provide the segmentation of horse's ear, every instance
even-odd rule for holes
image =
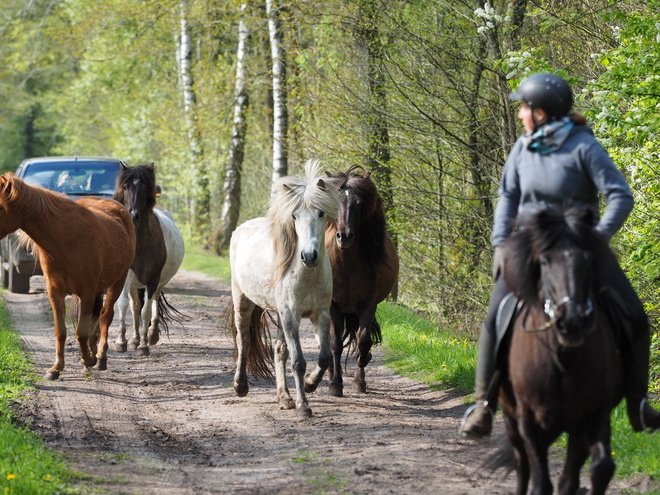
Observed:
[[[121,170],[124,171],[128,168],[128,166],[123,160],[119,160],[121,161],[119,162]]]
[[[327,177],[331,177],[332,175],[329,171],[325,171],[325,173]]]
[[[324,190],[326,189],[326,185],[324,181],[321,179],[320,178],[317,182],[317,186],[321,189]]]
[[[151,162],[147,167],[152,170],[155,170],[156,168],[155,163],[153,162]]]

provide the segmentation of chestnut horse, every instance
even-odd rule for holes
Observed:
[[[126,330],[126,317],[130,299],[132,310],[134,336],[130,343],[132,350],[137,350],[139,355],[147,357],[150,353],[148,345],[154,345],[159,341],[160,323],[166,332],[170,321],[182,321],[186,318],[168,303],[162,289],[178,271],[183,260],[185,251],[184,240],[170,213],[156,207],[156,180],[154,164],[131,167],[121,162],[121,168],[116,180],[117,187],[114,199],[125,205],[131,216],[136,230],[136,254],[118,302],[120,325],[118,336],[115,342],[115,351],[126,352],[128,344],[125,336]],[[144,329],[140,336],[140,324]]]
[[[107,368],[108,329],[114,316],[114,304],[120,295],[135,252],[135,232],[131,218],[126,209],[114,200],[89,196],[73,201],[62,194],[26,184],[11,173],[0,176],[0,239],[20,228],[31,239],[32,247],[42,266],[48,295],[54,314],[54,331],[56,342],[56,361],[44,378],[51,380],[57,379],[64,368],[64,350],[66,339],[65,312],[65,297],[69,294],[79,297],[79,313],[76,330],[83,365],[87,367],[96,365],[101,371]],[[94,330],[100,326],[100,333]]]
[[[271,202],[267,217],[255,218],[240,225],[233,233],[230,245],[232,300],[232,329],[235,340],[236,371],[234,381],[235,394],[242,397],[248,394],[247,370],[258,376],[271,377],[269,337],[265,324],[267,310],[277,311],[277,339],[275,347],[275,372],[278,402],[281,409],[295,409],[299,419],[305,419],[312,415],[305,393],[316,389],[332,360],[330,345],[330,306],[332,294],[332,272],[323,239],[327,221],[336,218],[339,205],[336,189],[319,177],[319,162],[311,159],[305,166],[306,177],[283,177],[273,184]],[[305,377],[306,365],[299,338],[299,325],[302,317],[309,318],[314,326],[320,347],[318,365],[312,373]],[[295,380],[297,396],[295,403],[288,392],[285,366],[291,350],[291,366]]]
[[[357,392],[366,393],[366,385],[364,368],[370,360],[372,343],[381,341],[381,330],[375,316],[377,305],[389,295],[398,277],[399,259],[394,245],[387,231],[383,202],[374,182],[362,167],[353,166],[345,173],[327,174],[330,180],[337,185],[340,195],[340,210],[337,220],[330,222],[325,234],[325,242],[333,272],[333,295],[331,304],[333,361],[330,394],[339,397],[343,395],[341,357],[345,341],[349,347],[355,342],[357,349],[357,365],[353,381],[354,388]]]
[[[618,327],[611,303],[603,302],[604,295],[597,281],[599,263],[608,253],[607,241],[594,230],[594,214],[588,209],[545,208],[523,216],[517,231],[506,241],[504,275],[508,285],[524,303],[513,324],[507,370],[501,385],[499,397],[502,405],[507,434],[518,474],[517,495],[525,495],[531,477],[532,493],[539,495],[551,494],[553,489],[548,470],[548,448],[562,432],[568,433],[568,448],[565,466],[558,485],[558,494],[565,495],[578,493],[580,471],[587,458],[591,456],[590,478],[592,495],[604,494],[615,469],[610,446],[610,412],[623,399],[622,363],[618,352]]]

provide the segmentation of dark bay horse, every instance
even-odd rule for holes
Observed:
[[[125,336],[127,311],[130,299],[132,306],[134,336],[131,342],[131,347],[144,357],[150,354],[148,344],[155,345],[159,340],[161,322],[166,331],[170,321],[181,321],[186,318],[170,305],[164,297],[163,288],[178,271],[183,260],[185,249],[183,237],[169,212],[156,207],[156,180],[154,164],[131,167],[121,162],[121,168],[116,180],[117,184],[115,199],[126,207],[133,220],[136,233],[136,253],[118,303],[120,315],[120,326],[115,348],[118,352],[127,352],[127,342]],[[144,329],[140,336],[140,324]]]
[[[0,239],[20,228],[30,237],[32,247],[42,266],[48,295],[54,314],[54,331],[56,342],[56,361],[44,378],[52,380],[57,379],[64,368],[64,349],[66,341],[65,298],[69,293],[79,298],[78,319],[75,334],[79,343],[82,363],[88,368],[97,364],[100,371],[107,368],[107,343],[108,329],[114,317],[114,304],[120,295],[135,252],[135,232],[131,218],[125,208],[114,200],[95,197],[84,197],[74,201],[59,193],[26,184],[11,173],[0,176]]]
[[[332,268],[333,278],[333,294],[331,308],[333,361],[330,394],[339,397],[343,395],[341,357],[345,341],[357,344],[357,365],[353,382],[355,390],[362,393],[366,392],[365,374],[364,369],[370,360],[372,343],[381,341],[380,327],[375,317],[377,305],[389,295],[398,277],[399,259],[394,245],[387,231],[382,198],[370,176],[362,167],[353,166],[345,173],[327,173],[328,177],[339,189],[341,203],[338,219],[329,223],[325,235],[325,242]]]
[[[558,485],[558,494],[573,495],[578,492],[580,471],[587,458],[591,456],[590,478],[592,495],[604,494],[615,469],[610,446],[610,413],[622,399],[622,362],[617,352],[618,338],[608,305],[598,283],[599,262],[607,255],[607,242],[593,229],[595,217],[589,209],[546,208],[524,216],[519,223],[519,230],[506,241],[504,277],[524,304],[515,320],[511,338],[507,372],[500,389],[500,396],[508,438],[518,476],[516,495],[525,495],[531,477],[532,494],[543,495],[552,493],[553,489],[548,470],[548,448],[563,431],[568,434],[567,458]]]

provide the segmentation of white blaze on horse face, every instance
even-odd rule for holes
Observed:
[[[300,208],[294,214],[295,224],[295,228],[297,236],[297,243],[296,252],[299,253],[300,261],[307,267],[317,267],[320,257],[319,249],[323,246],[326,223],[326,218],[323,212],[317,209]]]

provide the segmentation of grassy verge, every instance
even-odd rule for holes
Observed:
[[[4,299],[0,298],[0,492],[4,494],[31,495],[46,495],[58,493],[73,493],[65,491],[71,476],[64,463],[57,455],[45,447],[42,441],[27,429],[16,426],[12,421],[13,415],[11,409],[12,402],[18,399],[28,390],[34,387],[35,377],[31,369],[31,364],[25,356],[17,334],[11,328],[11,322],[6,311]]]
[[[477,348],[475,343],[443,330],[410,310],[395,304],[383,303],[379,305],[377,316],[382,325],[384,346],[386,354],[386,364],[397,372],[423,382],[436,389],[453,389],[460,394],[471,394],[474,389],[474,373]],[[617,477],[648,475],[660,480],[660,435],[635,434],[630,427],[625,411],[625,404],[621,404],[612,415],[612,448],[617,466]],[[207,254],[202,249],[189,249],[184,262],[185,269],[200,271],[229,283],[230,275],[228,259]],[[653,376],[658,376],[657,369]]]

